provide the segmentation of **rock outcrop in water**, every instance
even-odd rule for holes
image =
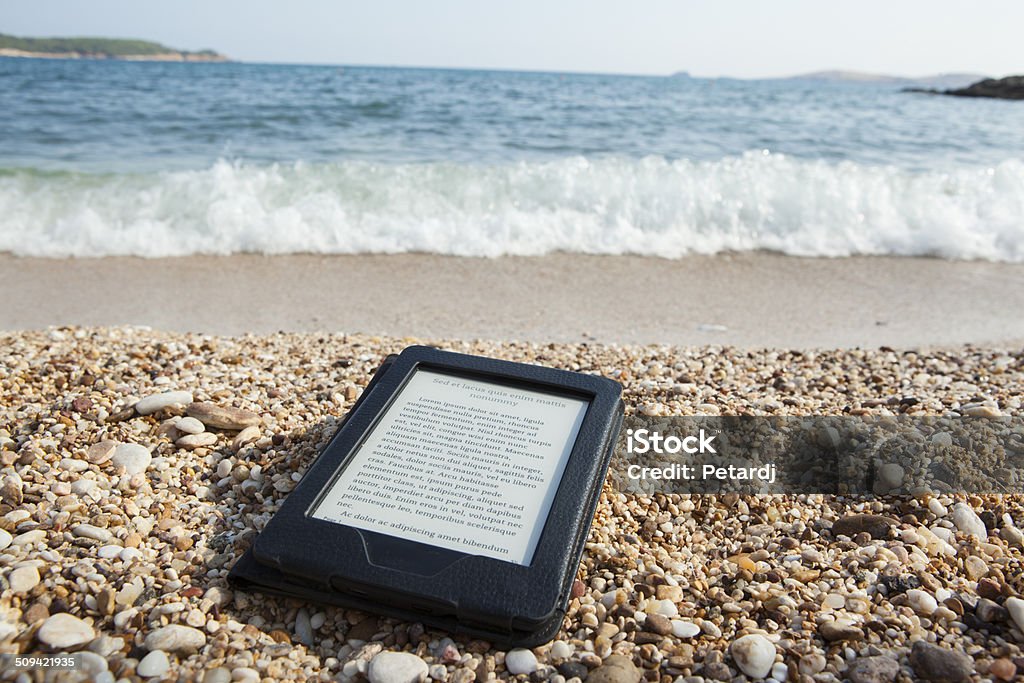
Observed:
[[[946,95],[961,97],[991,98],[1015,100],[1024,100],[1024,76],[1010,76],[999,79],[985,79],[972,84],[964,88],[942,90],[913,88],[906,88],[904,92],[915,92]]]

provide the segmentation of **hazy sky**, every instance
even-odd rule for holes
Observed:
[[[834,68],[908,75],[956,71],[1001,75],[1024,72],[1024,50],[1020,50],[1024,3],[1014,0],[966,2],[962,0],[862,0],[856,3],[819,0],[661,0],[633,3],[617,0],[522,0],[513,3],[484,0],[180,0],[164,3],[117,0],[37,0],[3,3],[0,13],[0,32],[21,35],[89,35],[151,39],[184,49],[213,48],[242,61],[469,67],[664,74],[683,69],[700,76],[771,76]]]

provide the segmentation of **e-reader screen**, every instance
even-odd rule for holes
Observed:
[[[314,518],[466,553],[529,566],[589,403],[578,397],[516,387],[422,368],[416,368],[311,513]]]

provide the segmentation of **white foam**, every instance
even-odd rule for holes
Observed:
[[[919,172],[845,162],[836,164],[757,153],[710,162],[670,161],[661,158],[588,160],[580,157],[502,165],[341,163],[326,165],[255,165],[222,161],[205,170],[131,175],[45,174],[20,170],[0,175],[0,250],[31,256],[175,256],[191,254],[421,252],[479,256],[536,255],[559,251],[601,254],[639,254],[675,258],[686,254],[763,249],[808,256],[892,254],[1024,262],[1024,162],[1009,159],[995,167]]]

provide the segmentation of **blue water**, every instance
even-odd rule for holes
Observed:
[[[1024,103],[907,94],[892,86],[538,73],[244,64],[178,64],[0,58],[0,251],[50,256],[124,254],[155,256],[195,253],[385,252],[420,251],[488,256],[569,251],[677,256],[726,250],[769,249],[808,256],[883,253],[1022,261],[1024,251]]]

